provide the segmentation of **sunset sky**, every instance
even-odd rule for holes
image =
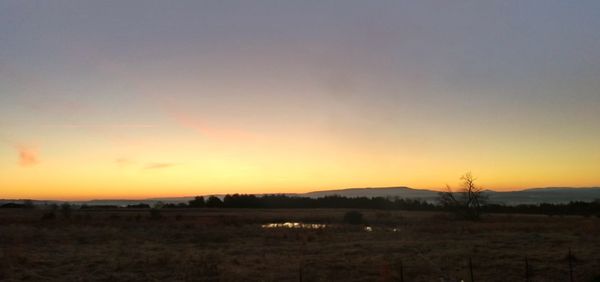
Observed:
[[[161,197],[219,193],[255,193],[296,192],[353,187],[404,186],[439,189],[447,183],[455,186],[461,174],[471,170],[485,188],[504,190],[551,186],[600,186],[600,1],[507,0],[495,1],[265,1],[38,1],[0,0],[0,198],[72,199]]]

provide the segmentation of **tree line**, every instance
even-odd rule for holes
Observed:
[[[222,198],[210,196],[205,199],[203,196],[197,196],[187,203],[172,204],[156,203],[153,208],[242,208],[333,208],[364,209],[401,210],[432,211],[446,211],[454,213],[457,217],[474,220],[479,219],[482,213],[514,213],[560,215],[582,215],[586,216],[595,215],[600,217],[600,198],[590,202],[575,201],[561,204],[543,203],[535,205],[530,204],[512,205],[506,205],[490,203],[482,187],[475,184],[476,178],[468,171],[460,178],[462,187],[454,192],[451,187],[447,186],[446,190],[439,193],[436,201],[427,201],[419,199],[408,199],[396,197],[347,197],[336,195],[317,198],[290,196],[281,194],[256,196],[251,194],[228,194]],[[21,204],[11,203],[0,205],[0,208],[33,208],[33,201],[27,200]],[[116,206],[90,206],[82,205],[80,209],[119,208]],[[141,203],[127,206],[127,208],[152,208],[148,204]],[[71,208],[70,204],[64,203],[60,208],[70,213]]]
[[[363,209],[400,210],[435,211],[454,211],[457,207],[439,200],[434,203],[423,200],[386,197],[354,197],[350,198],[336,195],[319,198],[297,197],[282,195],[271,195],[257,196],[249,194],[228,194],[222,199],[213,195],[207,198],[200,196],[196,197],[184,206],[192,208],[305,208],[340,208]],[[582,202],[578,201],[558,204],[546,203],[534,204],[507,205],[491,203],[480,204],[479,208],[481,213],[513,213],[559,215],[600,215],[600,199],[590,202]],[[168,205],[164,207],[183,207],[180,205]]]
[[[468,204],[468,194],[459,194],[462,192],[452,192],[455,200],[448,200],[449,195],[442,192],[436,201],[427,201],[419,199],[409,199],[394,197],[347,197],[336,195],[317,198],[302,197],[283,195],[266,195],[258,196],[250,194],[229,194],[221,198],[214,196],[205,197],[198,196],[186,203],[157,203],[153,205],[142,203],[129,205],[124,207],[141,209],[148,208],[256,208],[273,209],[304,208],[308,209],[315,208],[373,209],[384,210],[442,211],[453,212],[462,217],[473,219],[474,209],[477,215],[484,213],[511,213],[557,215],[579,215],[590,216],[594,215],[600,217],[600,198],[590,202],[577,201],[566,203],[553,203],[506,205],[481,201],[476,205]],[[1,208],[34,208],[30,201],[26,203],[9,203],[0,205]],[[121,207],[114,205],[81,205],[79,209],[112,209]],[[55,205],[57,209],[66,210],[71,207],[67,202],[62,205]]]
[[[194,208],[200,208],[204,207],[213,208],[344,208],[367,209],[430,210],[436,209],[436,205],[427,201],[416,199],[390,198],[378,197],[353,197],[351,198],[335,195],[318,198],[301,197],[282,195],[269,195],[257,196],[250,194],[229,194],[223,197],[223,199],[213,196],[206,198],[199,196],[188,202],[188,206]]]
[[[211,196],[206,198],[201,196],[196,197],[185,206],[191,208],[313,208],[337,208],[360,209],[403,210],[430,211],[454,211],[461,208],[458,203],[450,204],[440,200],[433,202],[417,199],[409,199],[389,197],[347,197],[335,195],[318,198],[301,197],[282,195],[267,195],[259,196],[248,194],[228,194],[222,198]],[[492,203],[482,203],[477,206],[480,213],[513,213],[559,215],[600,215],[600,199],[590,202],[577,201],[566,203],[552,203],[507,205]],[[183,207],[180,205],[171,204],[163,207]]]

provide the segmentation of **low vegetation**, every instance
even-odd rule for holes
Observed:
[[[378,197],[373,198],[330,196],[320,198],[294,197],[283,195],[227,195],[222,198],[197,196],[187,203],[130,204],[124,207],[62,204],[34,205],[31,201],[4,204],[0,210],[0,281],[7,281],[107,281],[436,281],[600,281],[600,201],[550,204],[507,206],[487,202],[482,188],[477,186],[471,174],[464,174],[461,190],[440,192],[438,202]]]
[[[0,209],[0,280],[5,281],[221,281],[300,281],[347,281],[398,281],[403,274],[404,281],[470,281],[469,258],[476,281],[525,281],[526,258],[529,278],[533,281],[568,281],[572,271],[575,281],[591,281],[600,274],[600,219],[595,217],[500,214],[483,214],[478,221],[458,219],[446,212],[357,209],[286,209],[164,208],[72,209],[69,217],[61,216],[60,208],[51,219],[46,215],[55,213],[51,207],[32,209]],[[263,228],[270,223],[307,223],[299,228],[284,228],[296,224],[281,224],[282,228]]]
[[[357,211],[349,211],[345,213],[344,218],[344,223],[353,224],[362,224],[363,222],[363,214]]]
[[[600,217],[600,199],[589,202],[578,201],[561,204],[542,203],[538,204],[507,205],[491,203],[487,203],[477,206],[476,211],[469,211],[470,208],[462,207],[458,204],[433,203],[419,200],[396,198],[372,197],[374,198],[360,197],[350,198],[339,196],[328,196],[320,198],[294,197],[282,195],[268,195],[260,196],[239,194],[225,195],[223,200],[217,197],[211,196],[204,202],[202,197],[197,197],[188,204],[183,203],[175,204],[161,204],[156,207],[143,203],[129,205],[122,207],[114,205],[87,205],[77,206],[68,204],[59,206],[53,205],[39,205],[35,208],[52,211],[59,210],[63,217],[69,217],[73,210],[87,210],[148,209],[154,208],[171,209],[200,209],[204,208],[231,209],[325,209],[359,209],[413,211],[450,212],[464,219],[476,219],[485,213],[520,214],[535,214],[552,216],[559,215],[575,215]],[[1,209],[32,209],[35,207],[27,207],[22,204],[14,203],[0,205]]]

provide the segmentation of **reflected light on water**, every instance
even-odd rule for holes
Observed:
[[[285,222],[283,223],[274,223],[264,224],[260,226],[263,228],[289,228],[308,229],[320,229],[325,228],[328,226],[325,224],[303,223],[297,222]]]
[[[270,223],[261,225],[262,228],[269,229],[286,229],[284,228],[291,229],[323,229],[330,226],[326,224],[309,223],[295,222],[281,222],[279,223]],[[379,231],[398,232],[401,230],[398,228],[385,228],[381,229],[376,229]],[[374,231],[373,227],[369,226],[365,226],[361,229],[366,232],[372,232]]]

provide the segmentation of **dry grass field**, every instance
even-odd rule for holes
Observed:
[[[57,210],[54,218],[48,218],[47,210],[0,209],[0,280],[5,281],[400,281],[401,270],[405,281],[470,281],[469,262],[471,257],[474,281],[525,281],[525,260],[527,256],[531,281],[569,281],[569,247],[574,255],[572,260],[574,281],[600,281],[600,218],[509,215],[488,215],[478,222],[456,220],[445,214],[429,212],[383,211],[364,210],[366,225],[349,225],[341,223],[346,210],[164,209],[152,215],[149,210],[120,209],[116,210],[74,210],[68,219]],[[262,228],[263,223],[295,222],[328,224],[322,229]],[[367,225],[372,228],[371,232],[364,230]]]

